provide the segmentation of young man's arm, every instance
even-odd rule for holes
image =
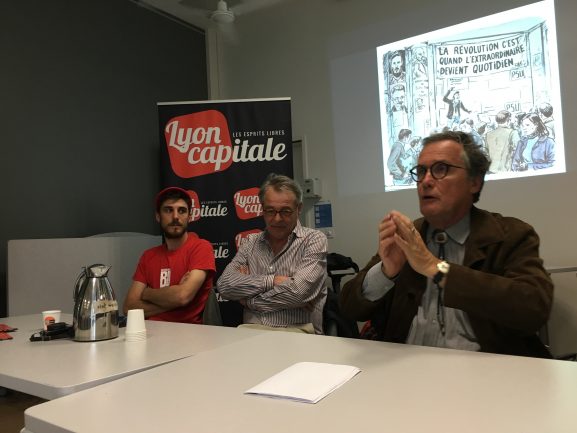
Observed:
[[[125,315],[131,309],[143,309],[145,317],[148,317],[162,313],[168,310],[168,308],[163,308],[153,303],[142,300],[142,293],[146,287],[144,283],[137,281],[133,281],[131,286],[125,298],[123,310]]]
[[[145,286],[141,293],[141,300],[145,302],[153,304],[164,309],[164,311],[187,305],[193,300],[206,279],[208,272],[204,270],[194,269],[184,275],[178,285],[174,285],[157,289],[150,288]]]

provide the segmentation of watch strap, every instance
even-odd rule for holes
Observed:
[[[438,271],[434,276],[433,278],[433,282],[438,285],[446,274],[444,272],[440,271]]]

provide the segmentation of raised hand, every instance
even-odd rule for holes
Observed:
[[[390,213],[386,215],[380,223],[378,229],[379,240],[378,253],[382,262],[382,271],[388,278],[392,278],[398,274],[406,262],[406,256],[402,250],[395,241],[395,237],[397,230],[397,226]]]
[[[397,211],[391,211],[391,219],[395,224],[396,230],[394,238],[395,245],[401,250],[412,268],[417,272],[428,277],[434,276],[437,271],[436,265],[440,261],[428,249],[420,234],[415,227],[409,218]]]

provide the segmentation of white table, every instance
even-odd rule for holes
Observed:
[[[12,332],[13,340],[0,342],[0,386],[48,399],[53,399],[186,357],[257,335],[262,332],[254,330],[151,321],[146,321],[147,339],[141,342],[126,342],[124,338],[125,328],[120,328],[118,338],[96,342],[76,342],[69,339],[64,339],[41,342],[29,342],[29,336],[41,328],[41,314],[0,318],[0,322],[18,328],[17,332]],[[72,315],[63,315],[62,320],[72,324]]]
[[[540,433],[574,433],[577,429],[577,363],[467,352],[322,336],[269,332],[68,396],[30,408],[25,413],[25,432],[42,433],[122,431],[144,433],[197,431],[205,433],[276,432],[323,433],[379,432]],[[244,395],[244,391],[298,361],[311,361],[353,365],[363,369],[360,374],[315,405]]]

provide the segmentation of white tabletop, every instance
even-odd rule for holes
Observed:
[[[198,431],[205,433],[272,432],[394,432],[541,433],[545,432],[566,433],[577,431],[575,404],[577,400],[577,363],[477,353],[330,337],[276,332],[269,332],[68,396],[30,408],[25,413],[26,432],[40,433],[121,431],[145,433]],[[358,366],[362,372],[315,405],[242,394],[246,390],[298,361],[325,362]]]
[[[18,328],[17,332],[12,332],[13,340],[0,342],[0,386],[16,390],[48,399],[52,399],[82,390],[157,366],[256,335],[262,332],[248,329],[243,329],[151,321],[146,321],[147,339],[140,342],[126,342],[124,336],[124,328],[120,328],[118,338],[96,342],[76,342],[70,339],[64,339],[41,342],[30,342],[28,337],[41,328],[41,314],[34,315],[0,318],[0,322]],[[72,324],[72,316],[65,314],[61,319]]]

